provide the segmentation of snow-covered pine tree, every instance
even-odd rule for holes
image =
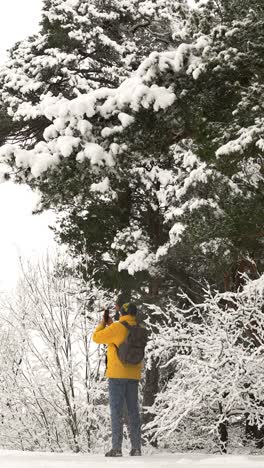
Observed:
[[[172,27],[177,31],[179,20],[179,12],[184,11],[186,5],[166,0],[159,3],[139,0],[131,3],[110,0],[89,2],[69,1],[56,1],[44,2],[42,25],[39,35],[17,45],[11,52],[11,58],[2,71],[2,99],[8,112],[13,118],[15,134],[4,135],[11,141],[23,141],[23,148],[31,148],[41,137],[50,120],[43,110],[43,99],[49,98],[49,102],[54,102],[63,96],[70,98],[100,86],[115,86],[127,76],[153,48],[159,50],[174,43]],[[83,225],[69,233],[66,229],[62,237],[84,252],[88,243],[85,239],[93,236],[93,231],[82,235]],[[73,192],[81,195],[80,185],[69,168],[65,176],[67,180],[70,175],[71,183],[62,185],[68,185],[68,195],[63,198],[72,200]],[[115,212],[122,210],[121,219],[114,220],[114,224],[122,224],[122,216],[127,221],[127,195],[125,190]],[[100,237],[99,231],[105,231],[104,242],[106,238],[112,239],[114,234],[105,232],[110,229],[110,222],[106,221],[109,227],[104,225],[96,230],[95,237]],[[73,210],[71,221],[77,223],[80,217]],[[16,177],[23,180],[23,171]],[[60,130],[60,120],[55,124]],[[80,224],[84,223],[81,215]],[[43,204],[44,209],[49,202]],[[109,217],[109,209],[105,217]],[[109,77],[109,82],[104,81]]]
[[[256,206],[262,211],[262,177],[261,116],[261,108],[246,112],[249,128],[245,128],[245,107],[256,102],[252,86],[258,95],[262,89],[262,75],[258,71],[262,62],[262,11],[260,3],[245,16],[244,11],[234,7],[231,11],[224,2],[213,2],[193,12],[188,22],[182,17],[181,28],[176,28],[174,40],[184,39],[177,49],[162,53],[154,53],[117,89],[101,88],[70,100],[44,94],[41,106],[45,118],[54,123],[43,132],[45,140],[28,152],[16,150],[17,165],[32,168],[28,178],[33,186],[38,186],[43,194],[43,206],[56,206],[59,211],[68,213],[62,220],[61,238],[80,253],[88,254],[92,271],[100,272],[101,278],[110,279],[106,272],[114,266],[140,276],[136,281],[151,277],[151,290],[170,289],[174,295],[180,284],[192,291],[195,287],[191,277],[195,271],[195,282],[204,278],[223,286],[224,273],[240,255],[261,256],[262,217],[251,207]],[[254,41],[254,56],[248,49],[247,38]],[[259,23],[256,34],[256,10]]]

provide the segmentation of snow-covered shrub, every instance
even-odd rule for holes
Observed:
[[[166,313],[157,308],[152,312],[160,315],[162,324],[156,324],[159,334],[153,334],[149,347],[149,367],[152,360],[158,359],[162,374],[161,389],[151,410],[155,419],[145,427],[147,431],[164,446],[187,448],[203,447],[212,448],[217,444],[225,451],[228,438],[228,427],[234,425],[240,427],[243,437],[253,431],[259,447],[263,436],[264,420],[264,393],[263,389],[264,367],[264,274],[257,280],[247,280],[242,291],[235,293],[225,293],[213,292],[209,289],[205,292],[204,299],[199,305],[188,300],[189,308],[180,309],[170,304]]]
[[[11,298],[4,301],[1,305],[0,332],[0,404],[1,420],[0,447],[27,450],[76,451],[92,451],[109,442],[110,422],[108,411],[107,384],[101,379],[105,367],[103,350],[93,345],[91,338],[95,324],[98,320],[98,312],[106,297],[105,292],[94,287],[92,283],[83,283],[77,280],[67,271],[70,261],[63,265],[54,260],[35,267],[30,264],[30,269],[24,269],[20,285]]]

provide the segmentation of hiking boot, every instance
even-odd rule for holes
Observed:
[[[107,457],[122,457],[122,451],[119,449],[113,449],[112,447],[112,449],[108,451],[105,455]]]
[[[130,456],[141,456],[142,454],[141,455],[141,450],[139,449],[132,449],[130,452]]]

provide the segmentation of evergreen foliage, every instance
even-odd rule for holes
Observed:
[[[129,9],[126,2],[96,2],[93,6],[75,1],[47,3],[43,13],[42,30],[38,37],[21,44],[13,50],[11,61],[1,73],[5,83],[2,98],[13,118],[29,128],[33,122],[42,122],[40,136],[44,127],[44,140],[34,145],[38,137],[23,141],[24,149],[4,147],[1,153],[17,166],[26,169],[20,177],[42,192],[43,208],[55,207],[61,219],[58,237],[83,258],[81,270],[114,288],[139,289],[174,297],[181,286],[197,297],[197,284],[205,279],[221,288],[235,286],[231,273],[237,262],[250,257],[262,269],[263,223],[263,132],[262,109],[259,104],[263,91],[263,9],[259,1],[249,10],[247,1],[241,9],[236,2],[212,2],[191,11],[165,0],[151,9],[145,2],[134,2]],[[153,48],[159,34],[153,32],[153,26],[159,24],[158,13],[172,31],[169,51],[151,53],[130,77],[131,62],[137,65],[147,52]],[[144,29],[134,41],[133,51],[137,49],[137,40],[143,45],[125,66],[131,37],[124,32],[133,18],[135,34]],[[93,56],[85,59],[87,73],[77,71],[83,49]],[[92,69],[101,66],[103,78],[96,72],[97,85],[88,77]],[[148,15],[152,26],[139,27],[140,15],[144,18]],[[10,82],[18,95],[11,100]],[[111,87],[103,87],[105,77],[111,81]],[[104,67],[105,52],[111,63]]]

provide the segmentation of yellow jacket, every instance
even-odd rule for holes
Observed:
[[[125,315],[120,317],[119,322],[114,322],[109,326],[105,327],[102,323],[96,328],[93,337],[93,341],[98,344],[108,344],[107,355],[107,362],[106,377],[111,378],[123,378],[140,380],[142,364],[141,363],[136,365],[122,363],[118,357],[117,352],[117,347],[127,338],[128,330],[120,322],[125,321],[132,325],[136,325],[136,318],[131,315]]]

